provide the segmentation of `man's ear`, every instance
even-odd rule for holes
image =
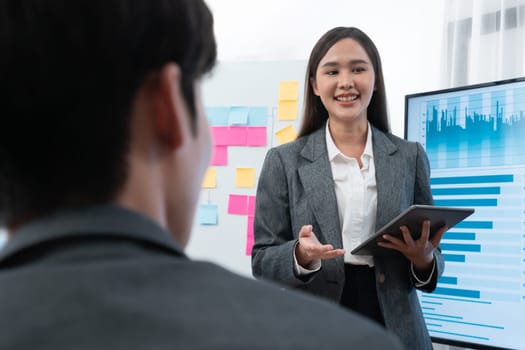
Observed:
[[[162,67],[158,74],[155,90],[155,97],[153,103],[153,123],[154,131],[161,143],[172,149],[180,147],[183,143],[185,134],[189,128],[187,124],[189,121],[186,115],[183,115],[187,110],[181,89],[181,74],[179,66],[173,63],[169,63]]]

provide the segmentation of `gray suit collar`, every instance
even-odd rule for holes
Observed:
[[[310,161],[313,162],[323,155],[327,154],[326,142],[326,138],[325,125],[311,134],[307,136],[306,135],[307,139],[305,145],[301,151],[301,156]]]
[[[149,243],[180,256],[184,256],[183,249],[179,247],[170,234],[151,219],[137,212],[113,205],[100,205],[74,210],[64,210],[43,218],[35,220],[17,230],[1,250],[0,261],[31,247],[49,242],[68,238],[79,237],[100,236],[142,241]]]
[[[316,220],[320,227],[321,232],[315,232],[321,242],[333,244],[335,248],[342,248],[341,228],[339,218],[331,168],[327,153],[325,134],[325,128],[322,127],[317,130],[308,136],[304,146],[300,154],[307,162],[298,169],[299,176],[309,199]]]
[[[300,153],[304,158],[313,162],[327,153],[326,142],[326,138],[325,125],[307,136],[305,145]],[[372,138],[374,153],[374,159],[377,155],[381,157],[388,155],[391,155],[397,151],[397,146],[393,143],[390,140],[385,134],[370,124],[372,132]]]
[[[373,126],[371,126],[372,134],[372,138],[374,153],[374,159],[376,156],[376,154],[381,157],[383,156],[390,155],[394,154],[399,148],[382,132]]]
[[[299,168],[298,173],[310,200],[316,219],[319,224],[323,236],[320,240],[333,244],[335,248],[342,247],[341,226],[339,219],[336,196],[333,182],[333,178],[326,145],[326,129],[322,127],[306,137],[305,145],[300,153],[303,158],[309,162]],[[391,195],[389,191],[395,188],[399,188],[396,182],[400,180],[391,172],[399,166],[392,156],[399,149],[385,134],[373,126],[371,126],[378,201],[376,227],[385,220],[380,216]]]
[[[372,127],[374,162],[375,166],[377,197],[376,224],[376,229],[381,228],[390,218],[388,213],[397,212],[396,208],[399,204],[400,189],[404,188],[403,184],[404,178],[399,175],[405,173],[404,165],[397,153],[399,147],[390,140],[386,134],[373,127]]]

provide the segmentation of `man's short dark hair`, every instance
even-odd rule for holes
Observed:
[[[216,59],[216,47],[213,31],[213,17],[202,0],[78,0],[0,0],[0,207],[8,225],[15,225],[32,217],[45,214],[61,207],[86,205],[111,200],[120,189],[127,176],[126,153],[129,141],[130,112],[135,94],[147,75],[158,70],[167,63],[174,62],[180,66],[182,74],[182,91],[194,123],[195,109],[193,90],[194,82],[213,67]]]

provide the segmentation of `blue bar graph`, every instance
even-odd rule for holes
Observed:
[[[444,234],[443,239],[448,240],[468,240],[466,241],[475,240],[477,235],[473,232],[464,232],[448,231]]]
[[[439,200],[435,200],[435,205],[438,206],[465,207],[494,207],[498,205],[497,199],[443,199]]]
[[[433,311],[436,309],[432,307],[422,307],[422,310],[425,311],[426,310]]]
[[[502,348],[523,348],[523,338],[522,325],[525,312],[525,78],[516,87],[508,88],[489,87],[467,93],[455,91],[419,96],[408,102],[407,139],[419,142],[425,147],[432,171],[430,183],[435,205],[449,207],[470,207],[476,209],[474,214],[456,225],[443,235],[440,246],[445,263],[444,275],[439,278],[436,290],[431,294],[419,293],[427,327],[432,337],[448,339],[487,346],[498,346]]]
[[[441,243],[440,246],[443,251],[448,251],[469,252],[480,252],[482,247],[478,244],[457,244],[445,243]]]
[[[445,254],[442,254],[445,261],[450,262],[465,262],[465,255],[449,254],[443,253]]]
[[[440,283],[447,284],[451,284],[456,285],[457,283],[457,277],[441,276],[443,277],[440,277],[438,282]]]
[[[434,291],[433,293],[436,294],[446,295],[453,296],[470,298],[474,298],[479,299],[480,297],[480,291],[474,290],[458,289],[441,287],[437,287]]]
[[[481,340],[487,341],[490,339],[487,337],[475,336],[467,334],[465,334],[454,332],[446,332],[437,330],[430,328],[429,327],[429,331],[432,333],[438,333],[443,334],[456,336],[464,338],[476,339]],[[427,322],[427,326],[429,325]]]
[[[456,185],[461,184],[469,184],[492,183],[512,183],[514,180],[514,176],[511,174],[506,174],[504,175],[493,175],[471,176],[443,177],[433,177],[430,181],[431,185],[441,185],[445,184],[448,185],[452,184]]]
[[[430,313],[426,313],[424,314],[429,316],[436,317],[442,317],[448,319],[461,320],[464,318],[460,316],[455,316],[443,314]]]
[[[457,320],[445,319],[444,318],[440,319],[431,317],[428,317],[428,319],[433,320],[448,322],[458,323],[465,324],[474,325],[476,326],[490,328],[503,329],[503,327],[494,325],[478,323],[471,322],[455,321]]]
[[[451,188],[433,188],[431,193],[435,196],[448,195],[499,195],[501,191],[500,187],[455,187]]]
[[[493,222],[491,221],[470,221],[466,220],[468,221],[463,221],[454,226],[456,228],[479,229],[492,229],[493,227]]]
[[[491,301],[487,301],[472,299],[466,299],[454,297],[447,297],[431,295],[422,294],[423,299],[424,298],[430,298],[433,300],[451,301],[458,302],[467,303],[480,304],[489,305],[493,303]]]
[[[444,234],[440,247],[447,266],[447,275],[441,277],[438,281],[438,286],[433,294],[451,299],[459,298],[464,303],[468,300],[490,300],[496,302],[515,302],[519,295],[500,292],[482,292],[486,288],[493,289],[494,285],[506,291],[516,286],[515,282],[499,279],[515,276],[515,272],[508,270],[497,270],[480,266],[480,272],[484,271],[483,278],[463,277],[466,272],[477,273],[468,264],[474,263],[489,264],[494,265],[495,261],[502,266],[517,262],[505,254],[515,253],[516,246],[507,243],[515,242],[516,236],[508,234],[497,237],[492,230],[513,229],[512,221],[500,222],[492,211],[502,205],[498,200],[501,195],[501,186],[492,186],[486,187],[476,186],[472,187],[472,183],[498,183],[490,181],[503,181],[512,182],[515,177],[508,174],[504,176],[473,176],[458,178],[450,178],[440,182],[460,182],[459,187],[450,187],[452,184],[444,184],[449,187],[435,187],[440,185],[433,184],[432,190],[436,205],[445,206],[487,208],[488,212],[479,217],[475,215],[455,226],[453,230]],[[438,306],[433,310],[424,310],[424,316],[431,334],[439,328],[444,329],[443,322],[447,323],[446,314],[440,319],[430,315],[430,311],[438,311],[442,309]],[[460,322],[471,327],[491,327],[503,330],[503,326],[471,322]],[[473,334],[461,333],[463,338],[470,338]],[[462,264],[463,268],[456,268],[451,264]],[[513,219],[517,216],[508,215],[507,219]],[[505,205],[512,205],[511,201],[506,200]],[[488,241],[479,238],[491,237]],[[498,254],[496,258],[493,254]]]

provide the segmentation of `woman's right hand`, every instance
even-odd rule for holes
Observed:
[[[298,243],[295,248],[295,254],[298,264],[303,267],[307,267],[313,262],[317,260],[332,259],[345,253],[345,249],[334,249],[331,244],[321,244],[312,230],[312,225],[303,225],[299,233]]]

